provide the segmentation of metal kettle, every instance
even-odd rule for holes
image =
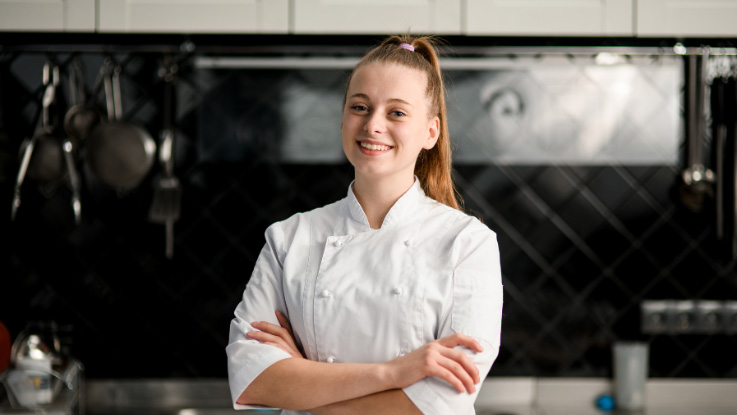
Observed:
[[[25,361],[40,361],[49,362],[51,367],[57,369],[63,366],[65,362],[62,354],[60,342],[57,332],[57,327],[55,323],[47,323],[35,322],[28,325],[18,336],[14,342],[11,349],[11,365],[17,367]]]
[[[52,403],[61,390],[62,383],[57,381],[66,363],[62,356],[59,338],[57,334],[57,328],[55,323],[30,323],[18,336],[11,347],[11,365],[12,369],[5,373],[2,380],[12,394],[14,400],[22,407],[30,409],[38,408]]]

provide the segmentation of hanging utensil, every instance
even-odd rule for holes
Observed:
[[[711,128],[713,140],[712,145],[713,158],[716,172],[715,185],[715,223],[716,237],[720,244],[720,254],[731,261],[737,258],[737,188],[737,125],[737,77],[735,73],[736,66],[733,58],[720,57],[714,60],[713,71],[713,77],[710,89],[710,106],[712,119]]]
[[[85,86],[84,85],[84,69],[81,60],[76,58],[70,63],[69,72],[70,107],[67,111],[64,118],[64,129],[68,136],[73,140],[73,144],[76,146],[86,139],[97,125],[104,121],[104,116],[95,106],[91,105],[87,102]],[[95,93],[100,85],[95,85]],[[98,76],[98,83],[102,81]]]
[[[57,116],[57,89],[59,82],[59,67],[48,62],[44,65],[43,76],[44,94],[42,100],[42,124],[34,138],[35,144],[34,149],[27,172],[29,178],[43,184],[48,184],[56,182],[62,179],[64,174],[63,160],[59,138],[56,136],[57,130],[56,126]]]
[[[727,133],[727,137],[724,149],[725,171],[724,195],[724,203],[725,221],[729,226],[725,226],[725,238],[727,242],[728,257],[731,261],[737,259],[737,79],[734,74],[730,78],[726,89],[728,94],[725,96],[726,108],[726,117]]]
[[[716,171],[715,184],[715,224],[717,240],[723,241],[727,234],[726,228],[732,228],[731,218],[725,218],[725,212],[732,212],[726,202],[732,198],[731,192],[727,190],[735,178],[728,173],[733,163],[725,158],[725,152],[728,145],[727,141],[729,133],[735,127],[729,123],[734,123],[734,112],[736,108],[735,102],[734,79],[730,79],[730,75],[722,70],[721,73],[717,73],[712,82],[710,90],[710,110],[712,118],[712,129],[714,162]]]
[[[708,49],[703,49],[703,55],[688,55],[687,76],[687,112],[686,116],[687,130],[686,138],[687,150],[687,167],[681,174],[681,182],[679,187],[681,200],[685,207],[694,212],[700,212],[703,208],[706,198],[713,196],[714,173],[705,167],[703,157],[703,134],[705,125],[704,114],[706,83],[706,71],[708,63]]]
[[[103,67],[105,75],[103,79],[108,111],[108,122],[98,125],[91,133],[86,144],[86,160],[92,172],[104,183],[117,190],[119,194],[123,194],[137,187],[149,172],[153,164],[156,150],[156,144],[147,131],[137,125],[123,121],[123,111],[120,84],[121,66],[112,67],[112,61],[108,60]]]
[[[159,75],[164,79],[164,127],[160,135],[159,160],[161,171],[158,179],[155,183],[152,204],[149,211],[149,221],[156,223],[165,223],[166,250],[166,257],[171,259],[173,255],[174,241],[174,223],[180,217],[181,188],[178,178],[174,175],[173,156],[173,144],[175,135],[172,120],[174,115],[173,90],[173,85],[176,79],[177,65],[169,63],[161,69]]]
[[[62,147],[72,192],[71,203],[75,221],[78,226],[81,222],[81,209],[80,186],[79,180],[76,169],[73,152],[74,147],[71,138],[67,137],[62,144]]]
[[[11,220],[15,219],[17,211],[21,204],[21,190],[26,176],[42,185],[42,190],[46,188],[46,193],[53,193],[56,187],[56,183],[64,176],[64,170],[62,166],[62,152],[60,143],[54,132],[51,109],[56,100],[56,90],[59,80],[59,68],[47,61],[42,69],[44,90],[42,101],[41,125],[36,133],[30,138],[25,140],[21,146],[21,160],[20,167],[17,173],[11,212]]]

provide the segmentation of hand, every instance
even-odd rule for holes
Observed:
[[[287,318],[278,309],[275,313],[281,327],[267,322],[255,322],[250,325],[260,331],[251,331],[247,332],[247,337],[260,341],[265,344],[273,345],[285,351],[294,357],[300,358],[304,358],[302,353],[295,343],[292,328]]]
[[[389,369],[390,376],[394,379],[396,388],[402,388],[410,385],[426,377],[436,377],[447,382],[460,393],[466,392],[475,393],[475,384],[480,382],[478,369],[470,357],[462,351],[454,348],[458,346],[465,346],[476,352],[482,352],[484,348],[474,339],[461,333],[456,333],[431,342],[408,354],[386,363]]]

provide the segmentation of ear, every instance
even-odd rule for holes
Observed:
[[[428,125],[428,136],[423,146],[424,149],[428,150],[434,147],[439,137],[440,131],[440,124],[439,117],[435,116],[429,120]]]

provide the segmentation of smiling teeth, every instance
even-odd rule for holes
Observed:
[[[373,151],[386,151],[390,149],[392,148],[390,146],[374,144],[367,143],[363,142],[359,142],[360,146],[368,150]]]

